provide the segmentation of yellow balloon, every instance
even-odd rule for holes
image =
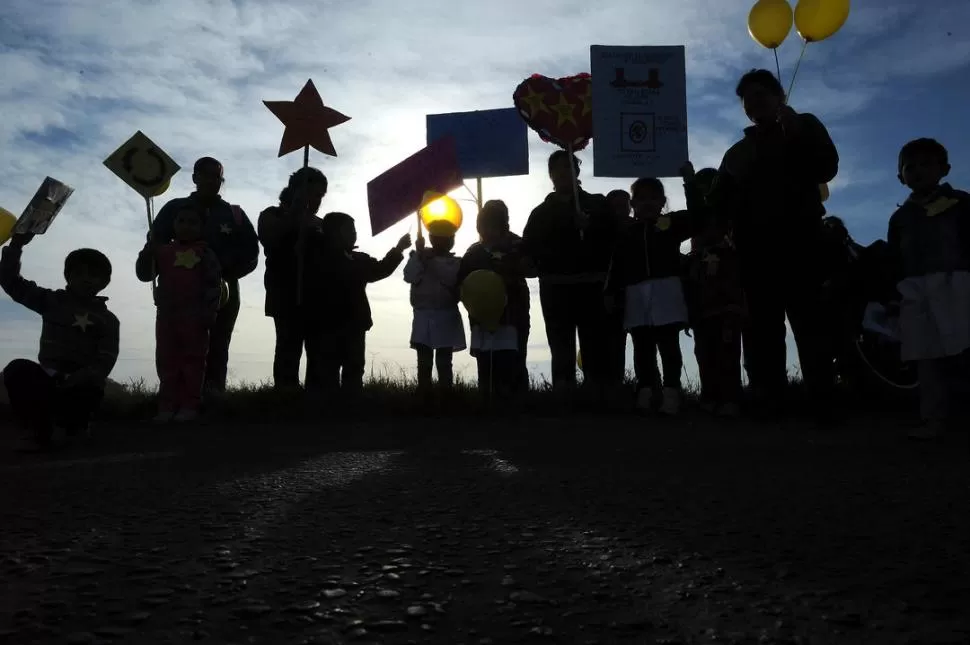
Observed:
[[[454,235],[462,224],[463,214],[460,205],[452,198],[446,195],[428,192],[424,197],[422,206],[419,211],[420,220],[431,235]]]
[[[153,196],[159,196],[165,193],[169,189],[171,178],[162,184],[153,192]]]
[[[577,352],[577,367],[581,370],[583,370],[583,366],[582,355],[581,350]]]
[[[749,34],[757,43],[766,48],[775,49],[780,46],[790,33],[793,23],[793,12],[787,0],[760,0],[752,8],[749,14],[748,21]]]
[[[819,184],[819,188],[821,199],[823,203],[829,199],[830,195],[830,190],[827,184]]]
[[[478,270],[469,274],[461,284],[460,297],[471,319],[489,331],[495,331],[499,327],[507,302],[507,297],[504,282],[497,273],[487,270]]]
[[[799,35],[807,42],[816,42],[824,40],[832,36],[845,24],[850,12],[850,0],[799,0],[794,13],[794,22]]]
[[[0,245],[4,244],[10,239],[18,218],[12,213],[4,208],[0,207]]]

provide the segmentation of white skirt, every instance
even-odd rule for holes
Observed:
[[[938,273],[904,279],[896,286],[901,296],[899,324],[901,345],[901,358],[905,361],[940,358],[957,355],[970,348],[970,272],[956,272]]]
[[[473,325],[471,329],[471,338],[470,349],[477,352],[506,351],[518,351],[518,334],[516,328],[510,325],[506,325],[499,327],[495,332],[489,332],[479,325]]]
[[[668,278],[651,279],[626,287],[624,325],[627,330],[643,326],[656,327],[673,324],[686,324],[688,319],[687,306],[680,277],[666,277]]]
[[[450,349],[454,351],[460,351],[466,349],[466,340],[462,317],[457,307],[446,309],[415,309],[410,340],[412,347],[420,345],[436,349]]]

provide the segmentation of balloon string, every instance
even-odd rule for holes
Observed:
[[[776,46],[772,51],[773,51],[776,68],[777,76],[779,83],[783,83],[780,69],[780,65],[777,48]]]
[[[802,48],[794,69],[786,99],[786,103],[789,103],[797,74],[807,49],[808,41],[804,39]]]

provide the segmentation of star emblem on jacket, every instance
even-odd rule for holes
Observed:
[[[183,267],[188,269],[192,269],[201,262],[201,259],[194,249],[192,249],[185,251],[176,251],[174,265],[176,267]]]
[[[226,235],[231,234],[232,230],[231,226],[227,224],[221,224],[220,227],[220,233]]]
[[[86,332],[87,328],[94,325],[94,321],[91,321],[89,313],[85,312],[86,313],[76,314],[74,316],[74,321],[71,326],[80,328],[82,332]]]
[[[932,217],[943,213],[959,203],[958,199],[944,197],[940,197],[925,205],[925,212],[928,217]]]
[[[657,230],[661,231],[665,231],[669,229],[671,224],[671,220],[670,216],[663,215],[657,218],[655,226]]]
[[[716,255],[706,251],[702,260],[706,267],[706,274],[709,276],[713,276],[717,274],[717,268],[720,258]]]

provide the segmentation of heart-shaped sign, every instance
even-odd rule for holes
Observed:
[[[537,132],[544,141],[553,143],[565,149],[580,150],[586,147],[592,137],[592,98],[591,75],[584,73],[573,76],[555,79],[536,74],[524,80],[516,89],[513,95],[514,105],[528,125]]]

